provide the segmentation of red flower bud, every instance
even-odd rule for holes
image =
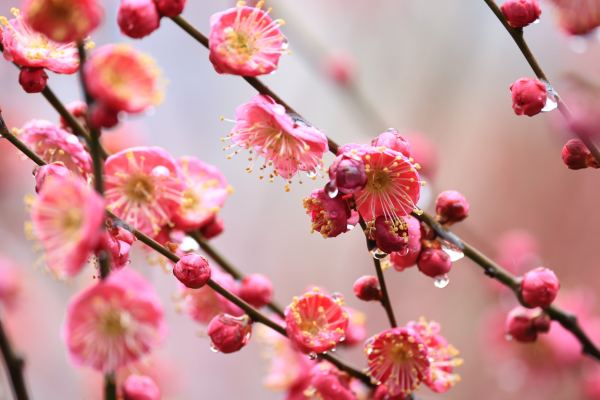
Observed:
[[[599,164],[582,141],[578,139],[572,139],[566,143],[562,150],[562,155],[563,161],[568,168],[574,170],[584,169],[590,167],[597,169],[599,168]]]
[[[274,289],[272,283],[266,276],[259,274],[251,274],[243,279],[240,291],[240,297],[249,304],[256,308],[262,307],[268,304],[272,301]]]
[[[336,157],[331,165],[329,169],[329,177],[332,182],[334,182],[339,191],[345,194],[355,194],[364,189],[367,183],[367,175],[362,158],[350,152],[347,152]]]
[[[154,0],[156,4],[158,10],[161,15],[171,18],[176,16],[182,13],[184,9],[186,4],[186,0]]]
[[[380,285],[377,277],[373,276],[363,276],[357,280],[354,284],[354,292],[357,297],[362,300],[367,301],[380,301],[382,296],[381,291]]]
[[[227,314],[220,314],[213,318],[208,327],[208,334],[212,339],[211,347],[213,350],[227,354],[239,351],[243,347],[250,341],[252,328],[252,321],[249,316],[245,315],[241,317],[234,317]]]
[[[379,135],[377,138],[373,139],[371,145],[374,147],[379,147],[383,146],[387,148],[398,152],[405,156],[406,158],[410,158],[411,154],[411,149],[410,144],[407,139],[402,136],[396,129],[390,128],[385,132]]]
[[[524,27],[538,20],[541,14],[541,9],[538,0],[507,0],[502,4],[501,9],[502,13],[512,27],[519,28]]]
[[[101,105],[97,104],[93,106],[91,116],[91,123],[93,127],[97,129],[104,128],[111,128],[117,125],[119,121],[117,116],[117,112]]]
[[[552,323],[550,316],[544,312],[540,312],[539,315],[534,317],[533,320],[533,325],[538,333],[545,333],[549,332],[551,325],[551,321]]]
[[[554,272],[546,268],[540,267],[526,273],[523,277],[521,284],[521,289],[524,301],[530,306],[545,308],[550,306],[555,299],[560,288],[560,284]]]
[[[224,220],[216,216],[211,222],[201,228],[200,227],[200,232],[205,239],[209,240],[214,238],[218,236],[223,232],[225,227]]]
[[[529,310],[521,307],[517,307],[508,314],[506,322],[506,329],[507,339],[513,338],[518,341],[525,343],[534,342],[537,338],[537,331],[533,322],[533,317],[540,312],[539,311]]]
[[[432,248],[428,248],[421,252],[417,261],[417,265],[420,271],[426,275],[432,277],[442,276],[448,273],[452,267],[452,263],[448,254],[445,253],[442,249]]]
[[[123,385],[123,390],[124,400],[161,400],[161,394],[160,390],[156,384],[151,378],[147,376],[136,375],[132,374],[126,379]]]
[[[121,29],[121,33],[132,38],[139,39],[149,35],[160,27],[160,15],[154,0],[122,0],[118,9],[117,22]]]
[[[510,88],[512,95],[513,107],[515,114],[522,115],[533,116],[541,112],[541,110],[545,107],[547,98],[547,89],[545,84],[538,79],[530,78],[519,78]]]
[[[22,67],[19,77],[19,83],[27,93],[38,93],[42,92],[45,88],[47,83],[48,76],[45,72],[44,68],[32,67]]]
[[[387,220],[385,216],[380,216],[375,220],[374,227],[375,229],[372,231],[373,237],[377,243],[377,247],[382,251],[386,253],[398,252],[402,253],[407,251],[409,245],[408,226],[403,219],[395,220]]]
[[[205,285],[210,280],[211,274],[211,269],[205,257],[195,254],[187,254],[180,259],[174,266],[173,273],[177,279],[187,287],[192,288],[199,288]]]
[[[456,191],[449,190],[441,193],[436,200],[436,212],[438,215],[439,222],[445,225],[450,225],[463,220],[467,217],[470,206],[466,199],[463,195]]]
[[[55,177],[66,178],[71,176],[71,171],[61,162],[55,162],[50,164],[45,165],[34,168],[33,172],[35,176],[36,181],[36,185],[35,187],[36,193],[39,193],[46,179],[50,177]]]

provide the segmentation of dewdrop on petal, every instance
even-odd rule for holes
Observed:
[[[117,18],[117,22],[121,30],[121,33],[135,39],[140,39],[149,35],[160,27],[160,20],[161,18],[154,0],[121,0],[118,10]]]
[[[74,42],[84,40],[102,21],[104,14],[103,8],[98,0],[27,0],[23,6],[25,17],[27,22],[33,29],[44,34],[51,39],[58,42]]]
[[[214,317],[208,326],[208,334],[211,339],[211,349],[216,352],[227,354],[239,351],[243,347],[250,341],[252,330],[252,321],[250,317],[246,315],[239,317],[235,317],[225,314],[221,314]]]
[[[452,262],[449,255],[444,250],[436,248],[427,248],[421,252],[417,261],[417,265],[420,271],[424,274],[435,279],[435,286],[442,288],[448,285],[448,278],[447,274],[450,270],[452,266]]]
[[[337,300],[331,296],[312,290],[299,297],[295,297],[292,303],[285,309],[286,329],[289,338],[294,346],[303,353],[316,357],[316,354],[332,350],[343,339],[349,323],[349,317]]]
[[[262,156],[265,160],[258,172],[261,179],[268,173],[268,166],[272,166],[274,173],[269,176],[273,179],[273,175],[279,175],[285,179],[291,179],[298,171],[312,171],[323,166],[323,155],[329,150],[327,137],[324,132],[317,129],[296,123],[286,112],[284,107],[276,103],[271,97],[264,95],[256,95],[249,102],[241,105],[236,110],[236,125],[228,136],[233,144],[222,148],[226,150],[238,147],[249,151],[251,164],[246,170],[250,173],[254,170],[258,158]],[[235,150],[232,155],[227,156],[228,158],[242,150]]]
[[[12,9],[11,11],[15,16],[13,20],[8,20],[4,17],[0,17],[0,24],[4,26],[3,42],[4,50],[3,56],[7,61],[11,61],[23,67],[45,68],[60,74],[72,74],[78,71],[79,67],[79,59],[77,46],[73,43],[59,43],[49,39],[43,34],[33,30],[24,20],[18,9]]]
[[[284,20],[272,20],[269,15],[270,9],[265,12],[261,8],[265,1],[259,1],[255,7],[245,6],[245,2],[238,1],[236,7],[213,15],[210,19],[210,26],[209,47],[210,53],[209,58],[217,72],[221,74],[229,74],[252,77],[270,73],[275,71],[280,57],[287,50],[287,40],[281,33],[279,27],[284,24]]]
[[[124,381],[122,389],[124,398],[122,400],[161,400],[161,391],[153,380],[147,376],[132,374]]]
[[[381,384],[387,387],[390,395],[409,394],[418,389],[419,385],[428,376],[430,365],[426,343],[414,330],[406,328],[392,328],[376,335],[366,341],[364,347],[364,351],[368,359],[368,365],[364,372],[371,378],[371,382],[377,385]]]

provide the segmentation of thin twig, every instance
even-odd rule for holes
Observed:
[[[23,374],[24,360],[13,351],[3,326],[2,320],[0,318],[0,348],[10,380],[11,386],[15,399],[20,400],[28,400],[29,398]]]
[[[385,310],[389,321],[392,328],[398,327],[395,317],[389,297],[386,284],[381,265],[380,260],[373,257],[373,259],[379,283],[381,289],[382,295],[381,303]],[[367,242],[367,248],[369,252],[374,245],[368,236],[366,223],[365,222],[361,215],[359,215],[359,223],[362,229],[365,234]]]
[[[542,80],[549,84],[551,84],[525,41],[522,28],[515,28],[511,26],[504,16],[494,0],[484,0],[489,7],[500,21],[516,43],[526,60],[534,72],[538,79]],[[587,137],[578,135],[576,132],[572,132],[579,137],[589,150],[596,160],[600,163],[600,151],[593,141]],[[570,111],[560,96],[557,96],[558,104],[558,109],[567,121],[570,121],[574,118]]]

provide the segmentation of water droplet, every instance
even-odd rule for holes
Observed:
[[[348,231],[352,230],[355,226],[356,225],[347,224],[347,231]]]
[[[342,306],[344,303],[344,298],[343,294],[336,292],[331,295],[331,298],[337,303],[341,303]]]
[[[449,283],[449,278],[447,274],[444,275],[436,276],[434,281],[434,285],[438,288],[445,288]]]
[[[388,128],[386,131],[386,132],[397,133],[399,132],[394,128]]]
[[[336,349],[335,347],[330,350],[333,354],[336,350]]]
[[[325,191],[328,195],[331,198],[335,198],[338,194],[339,192],[335,182],[335,180],[328,182],[325,187]]]
[[[534,24],[538,24],[540,22],[540,18],[536,19],[533,23]]]
[[[513,339],[513,336],[507,333],[505,336],[505,339],[509,341]]]
[[[317,353],[313,351],[308,354],[308,358],[311,360],[315,360],[317,357]]]
[[[464,253],[455,245],[445,240],[439,239],[437,240],[441,243],[441,247],[444,252],[450,256],[451,263],[459,260],[463,258],[464,257]]]
[[[306,175],[311,179],[317,176],[318,172],[316,168],[315,169],[307,171],[306,170]]]
[[[215,344],[211,342],[210,347],[211,351],[215,352],[213,353],[218,353],[219,351],[219,350],[215,345]]]
[[[162,177],[169,177],[170,175],[170,171],[167,167],[160,165],[155,167],[154,167],[151,172],[152,175]]]
[[[339,342],[343,342],[346,338],[346,336],[344,335],[340,338]]]
[[[179,250],[180,249],[185,252],[192,251],[198,251],[200,248],[198,244],[195,240],[188,236],[186,236],[183,240],[179,246]]]
[[[432,363],[436,360],[432,357],[429,357],[428,359],[430,363]]]
[[[408,254],[409,252],[409,246],[407,246],[404,250],[397,252],[400,256],[404,256]]]
[[[371,250],[370,251],[370,252],[375,259],[379,259],[379,260],[383,259],[389,255],[378,248],[376,247]]]
[[[66,141],[71,144],[78,144],[80,143],[78,138],[74,135],[69,135],[68,137],[67,135]]]
[[[543,109],[542,108],[542,112],[548,112],[553,110],[557,108],[558,106],[558,94],[550,84],[542,79],[541,81],[546,85],[547,93],[547,98],[546,103]]]

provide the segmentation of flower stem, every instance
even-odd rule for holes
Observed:
[[[373,258],[374,263],[379,283],[381,289],[382,295],[381,303],[385,310],[387,314],[390,324],[392,328],[396,328],[398,326],[395,317],[389,297],[381,264],[379,259]],[[365,234],[367,242],[367,248],[369,251],[372,247],[370,242],[373,242],[368,238],[367,227],[362,215],[359,215],[359,223],[362,229]]]
[[[194,239],[205,252],[223,268],[228,273],[238,280],[243,280],[246,276],[232,264],[205,239],[199,231],[187,232],[187,235]],[[273,300],[267,306],[274,312],[283,318],[284,316],[283,308]]]
[[[116,374],[114,371],[104,374],[104,400],[117,400]]]
[[[23,374],[24,359],[14,353],[9,340],[4,329],[1,318],[0,320],[0,348],[9,377],[14,398],[18,400],[28,400],[29,398]]]
[[[524,38],[523,29],[521,28],[515,28],[511,26],[504,16],[494,0],[484,0],[489,7],[500,21],[516,43],[526,60],[534,72],[538,79],[544,80],[546,83],[550,84],[550,82],[532,53]],[[596,160],[600,163],[600,151],[590,138],[578,135],[576,132],[572,132],[584,143]],[[573,116],[563,100],[557,95],[558,103],[558,109],[567,121],[571,121]]]

